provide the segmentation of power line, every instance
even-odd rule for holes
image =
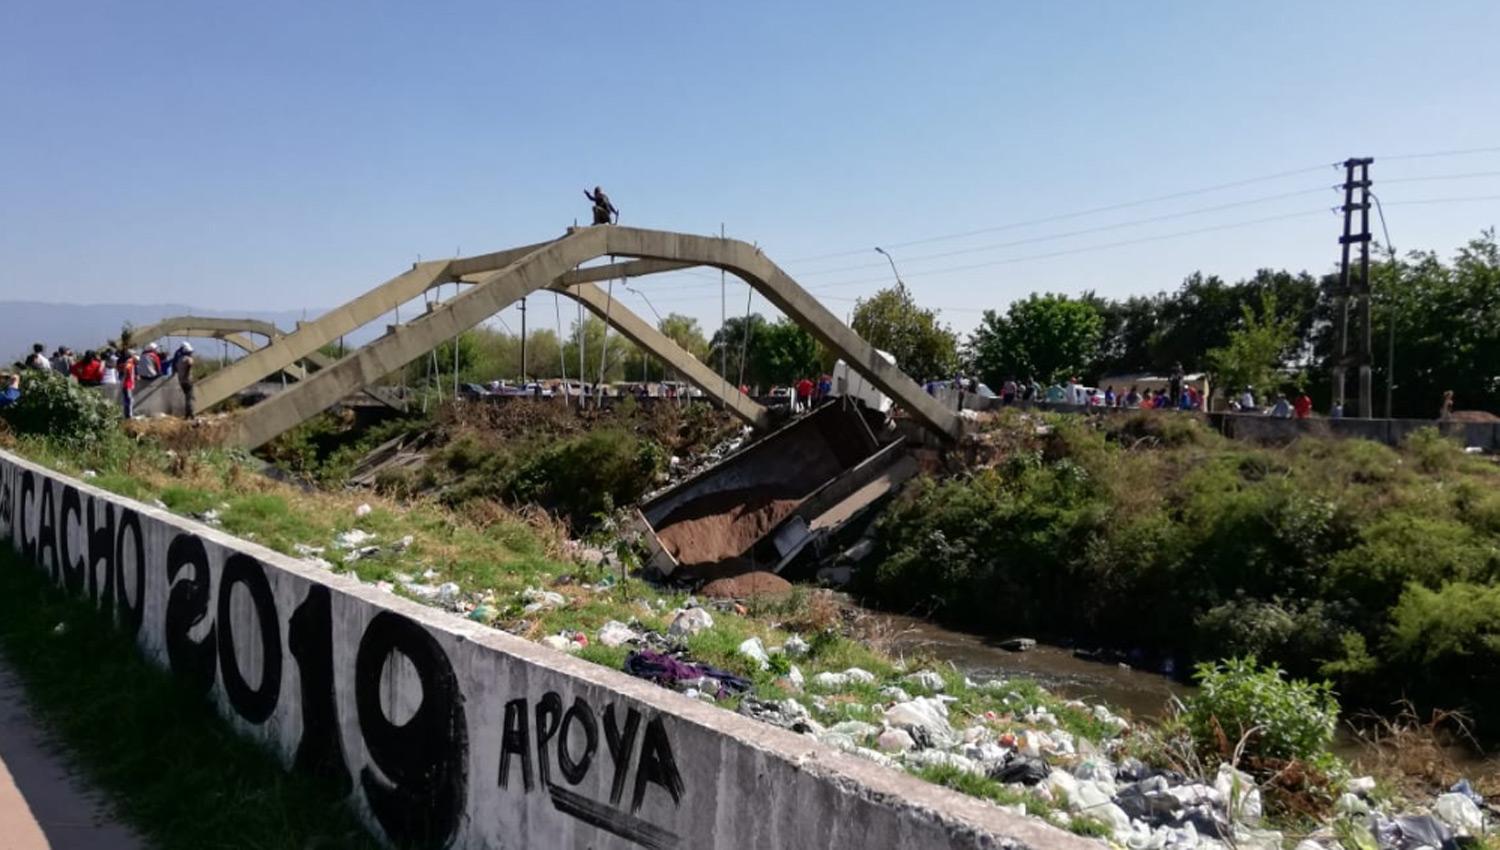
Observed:
[[[919,279],[924,275],[946,274],[1109,249],[1261,224],[1326,213],[1325,207],[1279,215],[1194,229],[1051,252],[936,269],[916,273],[914,279]],[[1390,206],[1496,201],[1500,199],[1500,195],[1484,195],[1418,199],[1391,202]],[[887,278],[882,276],[812,285],[808,289],[816,290],[885,282]],[[718,296],[711,294],[659,299],[662,303],[682,303],[707,300]],[[858,300],[826,295],[819,296],[831,300]],[[959,312],[970,312],[969,308],[943,308]],[[1299,192],[1288,195],[1304,194]]]
[[[961,238],[1022,227],[1054,222],[1143,205],[1220,191],[1241,186],[1326,170],[1327,164],[1312,166],[1193,189],[1086,209],[1035,219],[1015,222],[963,232],[939,235],[900,242],[882,242],[887,248],[897,248]],[[785,261],[789,264],[867,253],[868,247],[846,251],[791,259]]]
[[[1477,196],[1419,199],[1391,202],[1392,206],[1450,203],[1489,201],[1500,200],[1500,195],[1488,195],[1486,196]]]
[[[1044,242],[1109,231],[1327,191],[1329,186],[1269,195],[1156,216],[1134,219],[1107,225],[904,258],[906,262],[918,262]],[[1039,219],[931,238],[890,243],[890,247],[900,247],[958,238],[1076,217],[1236,186],[1320,170],[1321,166],[1243,180],[1204,189],[1183,192]],[[1500,176],[1500,170],[1463,173],[1392,178],[1381,180],[1382,184],[1412,183]],[[801,278],[884,267],[882,263],[873,262],[796,272],[796,277]],[[706,286],[713,282],[709,274],[692,270],[681,270],[675,273],[703,279],[703,284],[696,281],[679,281],[681,287]],[[865,254],[867,249],[819,255],[824,258]],[[1458,151],[1407,156],[1443,156],[1466,152]],[[789,266],[800,261],[794,259],[782,263]],[[1479,152],[1490,149],[1475,149],[1467,152]]]
[[[1423,153],[1380,156],[1374,158],[1378,161],[1435,158],[1451,156],[1458,156],[1475,154],[1500,152],[1500,147],[1485,147],[1481,148],[1460,149]]]
[[[917,277],[957,272],[1108,249],[1248,226],[1320,214],[1327,214],[1327,208],[1318,208],[1262,218],[1158,235],[1045,253],[932,270],[919,273]],[[883,281],[883,277],[837,282],[808,287],[814,289],[848,286]]]
[[[1380,180],[1381,184],[1421,182],[1478,178],[1500,176],[1500,171],[1488,171],[1463,173],[1386,179]]]
[[[1178,212],[1070,231],[931,254],[903,257],[903,263],[908,263],[982,252],[1027,244],[1031,244],[1120,229],[1165,221],[1277,200],[1327,192],[1329,188],[1324,186],[1283,193]],[[864,264],[800,273],[799,277],[808,277],[836,272],[884,267],[880,262]]]

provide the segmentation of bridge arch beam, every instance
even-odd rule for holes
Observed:
[[[959,419],[883,358],[752,245],[736,240],[613,226],[570,229],[566,236],[518,256],[509,254],[505,267],[478,275],[470,289],[343,358],[315,376],[241,414],[235,433],[236,442],[252,448],[326,409],[348,393],[375,382],[532,292],[552,287],[581,264],[607,256],[637,257],[639,263],[683,263],[717,266],[742,278],[782,311],[842,356],[853,368],[929,428],[951,438],[959,434]],[[454,274],[454,267],[463,261],[451,261],[432,273],[433,279]]]

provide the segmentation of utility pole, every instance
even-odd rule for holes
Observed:
[[[519,305],[520,315],[520,381],[524,389],[527,378],[527,341],[526,298],[522,297]]]
[[[1371,238],[1369,227],[1370,193],[1369,167],[1374,158],[1349,158],[1343,164],[1346,170],[1346,179],[1342,186],[1345,196],[1341,209],[1343,213],[1343,233],[1340,238],[1341,252],[1337,347],[1333,370],[1333,403],[1343,408],[1346,401],[1346,374],[1349,366],[1357,365],[1359,380],[1359,417],[1366,418],[1373,416],[1371,368],[1372,358],[1371,315],[1371,286],[1369,276],[1369,245]],[[1351,354],[1349,334],[1351,299],[1355,302],[1358,352]],[[1360,244],[1360,268],[1358,280],[1353,279],[1351,264],[1351,246]],[[1359,232],[1354,231],[1354,212],[1360,212]],[[1355,201],[1355,190],[1360,191],[1359,202]]]

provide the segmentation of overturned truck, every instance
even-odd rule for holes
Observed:
[[[796,564],[818,561],[835,550],[844,530],[916,472],[916,463],[905,450],[905,439],[890,428],[885,415],[848,400],[837,399],[736,452],[722,462],[654,496],[638,508],[638,520],[650,553],[650,565],[673,579],[708,579],[756,571],[782,572]]]

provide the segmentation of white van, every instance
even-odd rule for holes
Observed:
[[[861,400],[869,408],[886,414],[892,409],[892,401],[859,373],[850,368],[845,361],[839,359],[834,366],[831,377],[832,381],[831,394],[835,396],[850,396]],[[885,351],[876,350],[878,354],[893,366],[897,365],[895,356]]]

